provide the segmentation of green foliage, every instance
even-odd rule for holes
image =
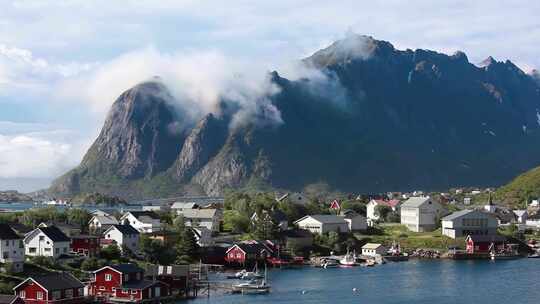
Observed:
[[[179,241],[175,247],[176,255],[176,262],[180,264],[188,262],[192,262],[197,260],[199,252],[199,245],[198,245],[194,234],[191,228],[186,227],[180,235]]]
[[[118,246],[113,244],[114,245],[110,245],[104,248],[100,251],[100,257],[106,260],[116,260],[120,259],[121,255],[121,251],[119,247]]]
[[[508,184],[498,189],[495,194],[495,199],[504,201],[504,202],[515,208],[525,208],[527,203],[529,203],[531,199],[540,197],[540,166],[518,176]]]
[[[358,201],[352,200],[346,200],[341,203],[342,210],[346,210],[349,209],[354,211],[357,212],[357,213],[365,216],[366,214],[366,204]]]
[[[82,229],[83,230],[87,229],[88,223],[92,217],[92,216],[89,211],[85,209],[75,208],[70,208],[65,211],[67,219],[70,224],[76,225]]]
[[[249,217],[235,210],[225,210],[223,216],[223,229],[226,231],[230,231],[234,233],[244,233],[249,231],[250,221]]]
[[[258,211],[255,219],[252,224],[251,228],[251,233],[255,239],[264,240],[272,240],[276,239],[279,231],[277,224],[273,221],[268,212]]]
[[[13,294],[13,288],[17,285],[13,282],[0,282],[0,294]]]
[[[43,222],[50,222],[48,221],[57,222],[66,222],[66,214],[63,212],[59,212],[55,207],[51,206],[50,207],[40,208],[35,208],[29,209],[24,211],[22,215],[19,219],[19,223],[20,222],[25,225],[34,227],[38,225]]]
[[[377,205],[375,208],[375,215],[377,216],[384,221],[386,221],[386,219],[389,213],[393,212],[392,211],[391,207],[383,205]]]
[[[140,249],[144,254],[148,262],[156,264],[172,264],[175,259],[175,252],[170,248],[166,246],[160,241],[151,239],[144,235],[140,238]]]
[[[104,260],[99,260],[96,258],[91,257],[93,258],[88,258],[83,261],[81,265],[81,269],[87,271],[94,271],[106,265]]]

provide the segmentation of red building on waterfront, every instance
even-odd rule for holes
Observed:
[[[71,236],[71,250],[76,253],[90,257],[93,257],[98,255],[100,248],[100,237],[96,236],[86,235]]]
[[[259,241],[253,240],[251,241],[247,241],[235,244],[226,251],[225,259],[227,263],[232,264],[239,265],[254,264],[260,261],[264,261],[268,258],[274,255],[275,248],[274,244],[268,241]]]
[[[495,235],[496,236],[478,235],[469,235],[466,239],[466,250],[468,254],[476,254],[489,253],[492,243],[495,247],[495,250],[500,250],[504,248],[504,243],[507,239],[503,236]]]
[[[120,265],[106,266],[94,272],[94,280],[90,283],[89,292],[91,295],[95,296],[98,301],[123,302],[138,303],[147,302],[151,300],[158,300],[163,297],[168,297],[170,293],[168,285],[160,281],[148,280],[144,280],[144,270],[134,264],[118,264]]]
[[[44,276],[36,277],[29,277],[18,285],[14,287],[15,294],[19,296],[26,304],[69,304],[84,303],[88,300],[84,294],[84,287],[83,283],[69,273],[56,273]]]

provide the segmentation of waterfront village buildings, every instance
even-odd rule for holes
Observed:
[[[220,229],[220,222],[222,218],[222,211],[218,209],[184,209],[178,214],[183,216],[184,224],[189,227],[204,227],[216,234]]]
[[[410,230],[416,232],[427,232],[435,230],[437,227],[439,219],[446,214],[446,212],[443,206],[429,197],[411,197],[401,205],[401,224],[405,225]]]
[[[377,206],[386,206],[392,209],[393,212],[397,212],[399,209],[400,201],[396,199],[386,200],[377,200],[374,199],[370,200],[366,207],[367,220],[371,221],[375,221],[379,220],[379,216],[376,211]]]
[[[109,215],[94,215],[89,222],[89,230],[92,232],[97,232],[104,231],[113,225],[117,225],[119,224],[118,220],[114,217]]]
[[[109,245],[116,244],[120,249],[127,248],[133,252],[137,252],[139,248],[139,231],[130,225],[112,225],[103,233],[104,243]]]
[[[24,252],[24,246],[21,237],[18,236],[9,225],[5,224],[0,224],[0,268],[4,268],[3,270],[17,273],[23,271],[24,259],[25,259]],[[6,268],[9,266],[9,269]]]
[[[71,239],[58,228],[54,226],[48,227],[39,227],[28,233],[24,238],[25,254],[28,256],[42,256],[55,258],[55,259],[70,252],[70,247]]]
[[[357,231],[362,231],[367,229],[367,219],[361,215],[351,215],[347,216],[331,215],[308,215],[294,222],[294,223],[298,228],[307,230],[316,234],[324,234],[332,231],[334,232],[341,233]]]
[[[191,202],[176,202],[171,205],[171,210],[175,212],[177,214],[183,214],[181,213],[185,210],[192,209],[199,209],[199,205],[197,203]]]
[[[43,276],[30,277],[14,287],[15,294],[19,296],[26,304],[47,304],[62,303],[69,304],[84,303],[86,297],[84,291],[84,284],[67,272],[60,273],[55,273]]]
[[[388,248],[387,248],[381,244],[373,243],[368,243],[363,246],[362,247],[362,255],[365,256],[375,257],[378,256],[382,256],[386,254],[388,250]]]
[[[160,221],[160,217],[155,212],[151,211],[129,211],[124,213],[120,219],[120,223],[124,225],[130,225],[142,233],[151,233],[156,232],[162,230],[162,225]]]
[[[484,212],[477,210],[462,210],[453,213],[443,218],[442,219],[442,234],[454,239],[458,237],[465,237],[469,235],[484,235],[488,236],[497,234],[498,221],[496,217],[490,213]]]

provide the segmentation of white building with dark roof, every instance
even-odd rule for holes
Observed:
[[[135,252],[139,250],[139,243],[140,235],[139,231],[130,225],[112,225],[103,233],[103,237],[105,241],[113,242],[115,244],[122,250],[123,248],[127,248],[132,251]]]
[[[185,225],[189,227],[204,227],[208,229],[213,232],[219,232],[220,226],[220,222],[222,218],[222,214],[221,210],[217,209],[184,209],[179,215],[183,217]]]
[[[129,224],[142,233],[151,233],[163,230],[159,215],[152,211],[127,211],[120,219],[120,223],[124,225]]]
[[[41,256],[57,258],[64,254],[68,254],[70,250],[71,239],[58,228],[55,226],[51,226],[47,227],[39,227],[28,233],[24,238],[25,254],[28,256]]]
[[[442,234],[454,239],[458,237],[465,237],[468,235],[496,235],[497,233],[498,221],[496,217],[489,213],[476,210],[467,209],[455,212],[442,218]]]
[[[119,224],[118,220],[114,217],[109,215],[94,215],[89,222],[89,230],[93,232],[102,231],[103,231],[109,228],[110,226]]]
[[[7,224],[0,224],[0,270],[8,271],[13,272],[22,272],[25,257],[24,252],[24,246],[21,237],[15,233],[15,231]]]
[[[327,215],[308,215],[294,222],[297,227],[301,229],[307,230],[313,233],[320,234],[331,232],[343,233],[362,230],[367,228],[366,218],[362,216],[349,216]]]

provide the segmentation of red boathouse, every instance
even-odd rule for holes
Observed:
[[[495,235],[496,236],[476,235],[469,235],[466,239],[466,250],[468,254],[484,254],[489,253],[491,244],[494,244],[496,250],[500,250],[504,248],[504,243],[507,239],[503,236]]]
[[[29,277],[18,285],[13,288],[16,294],[27,304],[65,304],[86,303],[88,299],[84,296],[84,284],[70,274],[66,273],[56,273],[44,276],[36,277]]]
[[[149,302],[153,300],[158,300],[163,297],[168,297],[170,294],[168,285],[160,281],[144,280],[144,270],[134,264],[120,264],[118,265],[106,266],[94,272],[94,279],[90,284],[89,293],[95,296],[97,300],[112,302],[123,302],[138,303]]]

